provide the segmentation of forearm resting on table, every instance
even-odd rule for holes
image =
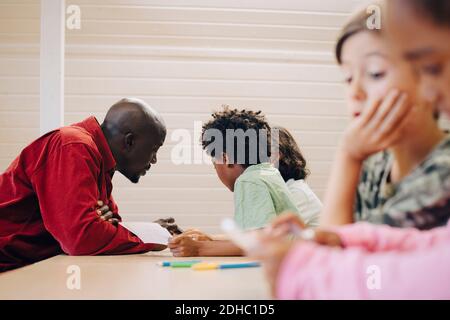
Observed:
[[[212,241],[202,241],[202,244],[199,250],[199,256],[243,256],[243,251],[232,242],[228,240],[214,240]]]
[[[223,234],[215,234],[211,235],[211,238],[215,241],[228,241],[229,239],[227,235]]]
[[[362,162],[354,159],[344,151],[341,147],[337,153],[326,192],[323,211],[321,216],[320,227],[330,227],[332,226],[348,224],[353,222],[353,213],[357,187],[359,179]]]

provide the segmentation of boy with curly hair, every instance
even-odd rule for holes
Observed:
[[[234,192],[234,219],[241,228],[248,230],[261,228],[265,226],[275,217],[286,211],[298,212],[293,198],[279,171],[270,162],[271,136],[271,128],[261,111],[254,111],[233,109],[228,106],[223,106],[223,110],[212,114],[212,119],[203,125],[202,138],[202,148],[211,156],[214,167],[220,180],[230,191]],[[174,256],[203,256],[226,255],[240,255],[242,251],[227,240],[219,240],[197,231],[188,231],[175,238],[168,244]]]

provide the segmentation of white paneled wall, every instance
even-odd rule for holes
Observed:
[[[67,4],[80,5],[82,18],[81,30],[66,30],[66,76],[65,123],[70,124],[93,114],[101,119],[110,105],[124,96],[136,96],[144,99],[162,113],[169,128],[166,144],[161,150],[158,163],[138,185],[133,185],[117,173],[114,193],[124,219],[147,220],[165,216],[174,216],[182,226],[197,227],[214,233],[221,218],[233,213],[232,194],[221,185],[211,165],[174,165],[171,160],[171,151],[176,142],[170,139],[175,128],[193,130],[195,121],[208,120],[210,112],[224,104],[263,110],[272,124],[281,125],[293,131],[307,158],[312,174],[308,182],[319,195],[323,194],[335,147],[347,120],[340,75],[335,65],[332,52],[336,35],[348,15],[361,0],[280,0],[276,1],[238,0],[66,0]],[[0,1],[0,170],[4,169],[17,153],[38,134],[38,81],[39,1]]]
[[[39,135],[39,16],[38,1],[8,1],[0,0],[0,173],[4,170],[25,145]]]

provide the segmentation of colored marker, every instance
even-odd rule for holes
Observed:
[[[188,261],[166,261],[158,262],[157,264],[162,267],[182,267],[189,268],[194,264],[199,263],[202,261],[200,260],[190,260]]]
[[[181,262],[175,261],[176,262],[172,262],[171,265],[172,268],[190,268],[194,265],[199,263],[201,261],[185,261]]]
[[[262,265],[258,262],[249,262],[247,263],[237,263],[221,264],[219,265],[219,269],[226,269],[243,268],[248,268],[259,267]]]
[[[207,270],[224,269],[246,268],[260,267],[260,262],[249,262],[247,263],[230,263],[226,264],[210,263],[199,263],[192,265],[192,269],[199,271]]]

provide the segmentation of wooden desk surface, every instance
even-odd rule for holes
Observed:
[[[11,299],[162,299],[166,300],[179,299],[213,299],[217,300],[238,299],[270,299],[269,291],[264,278],[262,268],[196,271],[189,269],[165,268],[157,266],[157,262],[171,260],[193,260],[189,258],[173,258],[168,251],[136,255],[79,257],[62,255],[19,269],[0,274],[0,300]],[[68,267],[72,265],[79,266],[81,271],[81,290],[67,288],[67,281],[71,274],[67,273]],[[237,262],[250,261],[244,257],[208,257],[198,259],[210,262]]]

